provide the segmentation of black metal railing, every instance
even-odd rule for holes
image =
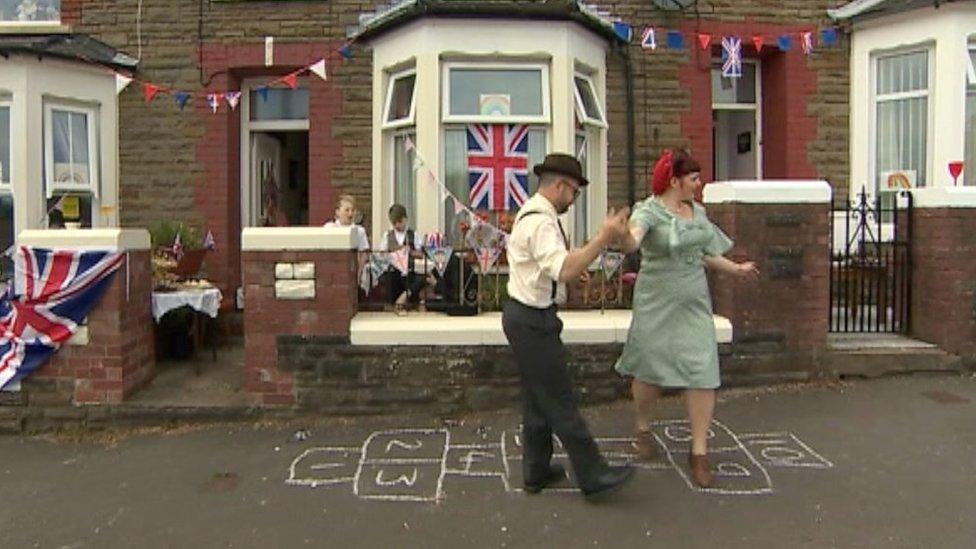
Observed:
[[[908,333],[910,326],[911,281],[912,264],[911,249],[912,217],[912,194],[906,191],[879,193],[871,198],[863,189],[854,201],[834,210],[831,218],[830,307],[830,331],[848,333],[881,332]]]

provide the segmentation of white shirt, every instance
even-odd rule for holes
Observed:
[[[354,234],[357,240],[357,247],[358,251],[369,251],[370,245],[365,230],[362,226],[354,224],[352,225],[343,225],[333,219],[324,224],[325,227],[353,227]]]
[[[558,217],[554,206],[542,195],[536,194],[524,203],[517,216],[507,247],[507,253],[509,268],[508,295],[523,304],[534,308],[545,309],[553,304],[552,293],[552,282],[557,281],[556,303],[564,303],[566,298],[566,285],[558,282],[559,274],[568,252],[566,241],[558,224]],[[541,212],[529,215],[525,214],[532,211]]]
[[[398,246],[398,249],[403,247],[406,242],[407,230],[401,232],[391,228],[378,243],[377,246],[377,251],[388,251],[388,238],[389,232],[393,232],[395,238]]]

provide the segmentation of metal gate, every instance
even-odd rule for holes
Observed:
[[[862,189],[856,199],[841,209],[834,209],[831,218],[830,310],[830,332],[874,332],[909,333],[912,261],[910,248],[912,228],[912,194],[907,191],[878,193],[872,198]]]

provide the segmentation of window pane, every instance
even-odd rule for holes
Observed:
[[[927,97],[922,97],[892,101],[885,101],[877,104],[877,155],[876,168],[878,176],[878,189],[887,187],[887,172],[893,171],[914,172],[916,179],[916,186],[924,188],[926,181]]]
[[[414,74],[396,79],[393,84],[392,95],[390,103],[390,110],[387,116],[387,121],[390,122],[407,118],[409,116],[414,92],[416,76]]]
[[[70,146],[71,132],[70,128],[71,120],[70,113],[63,111],[53,110],[52,117],[53,154],[55,163],[66,163],[70,161]]]
[[[510,115],[543,115],[542,73],[540,69],[450,69],[450,115],[482,115],[482,105],[485,104],[485,115],[495,109],[508,109]],[[507,98],[509,106],[504,106]]]
[[[45,202],[49,228],[63,228],[62,224],[78,223],[81,228],[91,228],[93,216],[93,196],[89,193],[56,193]]]
[[[444,182],[449,191],[466,206],[470,208],[469,197],[470,192],[468,175],[467,154],[467,137],[466,130],[462,127],[445,130],[445,171]],[[537,178],[532,172],[532,166],[542,162],[546,153],[545,129],[540,128],[530,128],[528,132],[528,173],[529,197],[537,190],[538,184]],[[445,225],[443,233],[450,243],[456,246],[463,245],[458,227],[458,218],[455,214],[452,199],[448,196],[444,203],[444,213]]]
[[[415,172],[413,164],[415,154],[413,150],[407,151],[404,145],[407,138],[415,142],[415,134],[399,135],[394,138],[394,202],[402,205],[406,208],[409,226],[413,227],[416,220],[416,189]]]
[[[0,0],[0,21],[11,22],[56,22],[60,21],[60,0]]]
[[[921,51],[882,57],[878,59],[877,94],[888,94],[912,91],[924,90],[928,89],[928,70],[927,66],[928,56],[926,51]]]
[[[0,107],[0,183],[10,183],[11,179],[10,154],[11,156],[10,146],[10,111],[9,107]]]
[[[602,118],[594,90],[587,80],[576,76],[575,81],[576,87],[583,105],[584,114],[590,119],[602,120]]]
[[[588,235],[587,218],[588,220],[588,195],[587,188],[583,188],[572,207],[574,223],[574,227],[573,242],[575,246],[581,246],[586,242]],[[588,172],[589,140],[592,136],[592,132],[588,133],[576,133],[575,144],[576,153],[581,164],[583,173],[588,176]]]
[[[251,90],[249,100],[250,120],[254,121],[271,120],[300,120],[308,118],[308,104],[309,96],[308,89],[299,87],[295,89],[271,88],[266,89],[266,100],[255,90]]]
[[[87,170],[89,152],[88,133],[88,118],[85,114],[79,113],[71,113],[70,117],[71,123],[72,162],[76,164],[83,164],[84,169]]]
[[[61,183],[69,183],[86,185],[90,183],[90,174],[88,142],[88,115],[81,113],[52,109],[53,165],[53,181]]]
[[[2,253],[14,244],[14,206],[12,194],[0,194],[0,281],[8,281],[12,278],[13,266],[12,258]]]
[[[721,66],[712,66],[712,102],[718,104],[754,104],[756,100],[756,65],[749,63],[742,63],[742,76],[738,78],[726,78],[722,76]]]

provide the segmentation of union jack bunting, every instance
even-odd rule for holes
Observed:
[[[124,258],[123,253],[100,251],[57,251],[21,246],[15,251],[15,292],[0,299],[0,389],[15,383],[42,366],[52,354],[77,331],[78,326],[98,302]]]
[[[727,36],[722,38],[722,57],[723,61],[722,68],[722,76],[729,78],[738,78],[742,76],[741,38],[733,36]]]
[[[467,127],[467,151],[469,186],[469,202],[472,207],[497,211],[516,210],[524,203],[528,196],[528,126],[511,124],[472,124]]]

